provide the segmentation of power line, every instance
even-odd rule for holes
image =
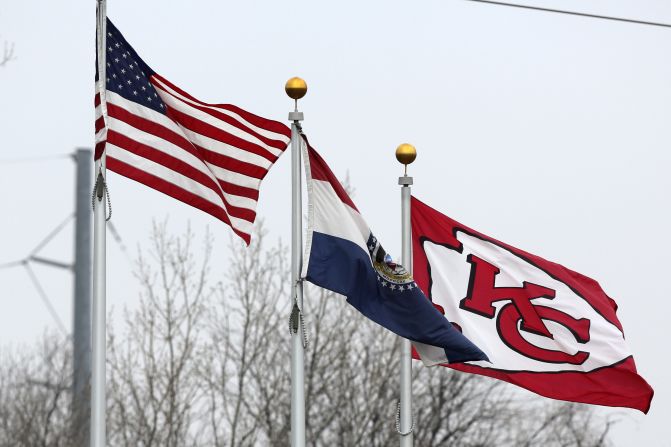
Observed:
[[[0,269],[10,268],[24,264],[30,261],[42,261],[43,259],[35,256],[38,252],[62,230],[69,222],[74,217],[74,213],[68,216],[58,225],[42,240],[36,246],[26,257],[20,260],[8,262],[0,264]]]
[[[23,260],[9,262],[1,264],[0,265],[0,269],[12,268],[18,266],[19,266],[27,262],[29,260],[25,259],[21,259]]]
[[[107,227],[110,231],[110,233],[122,252],[123,255],[129,263],[129,265],[132,265],[133,261],[122,238],[120,234],[112,222],[113,221],[107,221]]]
[[[52,305],[49,299],[41,285],[37,277],[28,263],[24,263],[23,265],[28,273],[30,278],[34,285],[39,295],[46,307],[52,317],[63,334],[67,337],[69,336],[67,329]]]
[[[29,257],[34,255],[38,252],[62,230],[74,217],[74,213],[72,213],[64,220],[37,245],[30,253]]]
[[[606,20],[629,23],[643,25],[671,28],[671,24],[638,20],[625,18],[608,16],[571,11],[547,8],[535,6],[488,0],[463,0],[465,1],[502,6],[512,7],[522,9],[534,10],[538,11],[568,15]]]
[[[19,266],[23,266],[27,272],[44,305],[59,329],[66,337],[69,337],[66,327],[54,308],[46,292],[39,281],[37,276],[32,269],[30,265],[30,261],[71,269],[67,264],[42,258],[36,255],[39,251],[61,231],[72,219],[75,214],[70,214],[45,237],[30,253],[27,257],[21,260],[0,264],[0,269],[4,269]]]
[[[21,163],[35,163],[49,161],[58,160],[68,158],[72,158],[72,154],[58,154],[56,155],[44,156],[28,157],[24,157],[4,159],[0,159],[0,165],[16,164]]]
[[[62,320],[59,316],[52,304],[46,292],[39,281],[37,276],[29,264],[33,262],[45,264],[55,267],[72,270],[73,266],[70,264],[43,258],[36,255],[40,250],[58,234],[62,231],[65,226],[73,219],[74,213],[69,215],[60,223],[42,240],[37,245],[26,257],[20,260],[8,262],[0,264],[0,270],[23,266],[26,270],[32,282],[48,312],[60,330],[66,337],[70,336]],[[130,263],[132,260],[120,234],[110,221],[107,224],[113,238],[120,248],[124,256]]]

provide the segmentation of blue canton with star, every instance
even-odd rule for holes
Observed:
[[[106,82],[107,90],[118,94],[126,99],[152,109],[159,113],[166,114],[166,106],[160,98],[149,78],[154,72],[138,55],[108,18],[107,21],[106,58]]]

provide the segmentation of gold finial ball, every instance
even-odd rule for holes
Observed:
[[[416,148],[412,145],[407,143],[403,143],[397,147],[395,154],[398,161],[402,164],[407,165],[412,163],[416,159],[417,153]]]
[[[297,77],[292,77],[286,82],[285,86],[285,90],[288,96],[293,99],[297,100],[305,96],[307,89],[307,85],[305,81],[301,78]]]

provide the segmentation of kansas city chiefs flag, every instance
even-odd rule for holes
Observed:
[[[562,266],[493,239],[456,222],[413,197],[411,207],[414,277],[417,284],[440,311],[449,315],[452,322],[464,335],[485,352],[491,362],[473,362],[449,366],[457,370],[489,376],[512,383],[544,396],[569,401],[637,409],[647,414],[653,394],[652,388],[637,372],[632,354],[626,345],[622,327],[616,316],[617,305],[601,288],[596,281]],[[424,351],[435,348],[420,346]]]

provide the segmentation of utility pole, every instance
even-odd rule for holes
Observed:
[[[91,218],[92,164],[92,150],[85,148],[78,148],[73,157],[76,164],[75,210],[74,277],[73,328],[73,380],[72,389],[73,439],[78,447],[88,445],[89,438],[90,412],[91,358],[91,307],[92,285],[92,222]]]
[[[61,223],[22,260],[8,263],[0,267],[8,267],[23,266],[27,271],[39,294],[58,327],[67,338],[69,334],[50,302],[36,275],[30,267],[32,262],[69,271],[74,273],[73,296],[73,309],[72,348],[73,364],[72,375],[71,436],[69,444],[74,447],[88,447],[91,413],[90,400],[91,392],[92,348],[91,326],[92,280],[92,213],[91,209],[92,189],[92,150],[87,148],[78,148],[70,157],[74,160],[76,167],[75,200],[74,264],[47,258],[38,255],[41,249],[59,233],[72,218],[72,213]]]

